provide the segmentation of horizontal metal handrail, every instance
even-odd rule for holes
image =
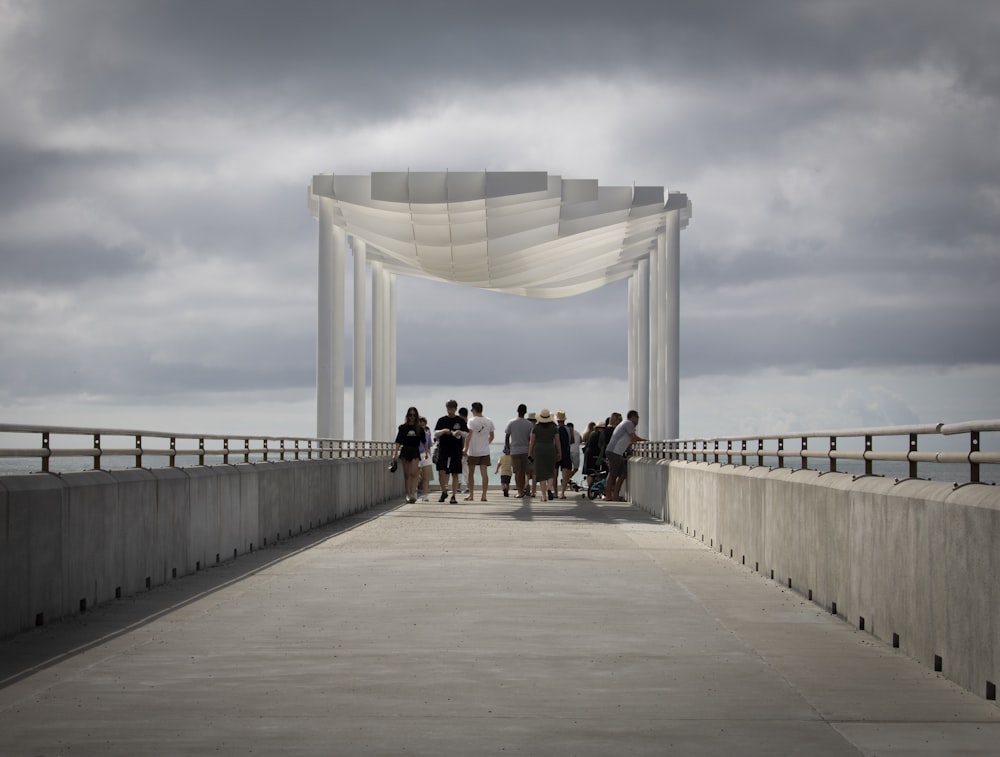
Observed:
[[[918,424],[850,429],[760,434],[753,435],[637,442],[633,447],[633,454],[639,458],[657,460],[682,460],[763,466],[765,459],[777,460],[777,467],[784,467],[787,460],[800,460],[799,468],[808,469],[810,459],[829,460],[828,471],[837,471],[837,460],[863,461],[866,475],[873,475],[873,462],[907,462],[909,478],[917,478],[919,464],[968,464],[970,482],[980,482],[980,464],[1000,465],[1000,451],[981,450],[981,434],[1000,431],[1000,420],[981,420],[954,423]],[[920,439],[940,438],[966,433],[970,439],[966,451],[937,451],[920,449]],[[907,437],[907,449],[874,449],[874,439],[883,437]],[[837,449],[843,440],[861,441],[864,449]],[[826,446],[809,446],[814,439],[827,439]]]
[[[39,459],[41,472],[49,472],[51,458],[90,458],[92,469],[100,471],[102,458],[134,458],[133,468],[142,468],[144,457],[169,458],[169,467],[175,467],[179,458],[198,458],[198,465],[204,465],[207,458],[221,458],[226,465],[231,459],[245,462],[387,457],[393,455],[394,443],[386,441],[348,440],[307,437],[234,434],[183,433],[149,430],[0,423],[0,433],[15,435],[39,435],[39,446],[25,447],[23,441],[15,447],[0,448],[0,459]],[[53,444],[53,437],[59,437],[86,438],[91,446],[58,446]],[[114,441],[116,446],[106,446],[104,441]],[[126,447],[121,443],[124,437],[129,437]]]

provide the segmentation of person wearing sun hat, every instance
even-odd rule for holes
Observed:
[[[556,485],[554,479],[555,466],[560,457],[560,450],[558,429],[553,421],[553,416],[548,408],[543,408],[536,416],[537,421],[532,431],[528,458],[534,465],[536,480],[536,486],[542,487],[540,496],[554,499]]]

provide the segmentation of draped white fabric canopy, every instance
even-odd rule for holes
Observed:
[[[319,331],[317,385],[317,424],[319,437],[343,437],[344,385],[344,257],[348,235],[355,258],[354,299],[354,438],[365,439],[365,391],[364,372],[366,269],[371,269],[372,309],[372,438],[391,437],[395,412],[395,276],[403,274],[524,296],[552,299],[580,294],[618,280],[629,278],[629,404],[645,416],[647,433],[655,439],[677,436],[679,324],[679,233],[692,216],[688,196],[653,186],[602,186],[593,179],[567,179],[544,172],[375,172],[365,175],[316,174],[308,190],[309,208],[320,223],[319,262]]]
[[[632,275],[638,261],[655,249],[657,234],[664,228],[664,210],[679,209],[683,228],[691,214],[686,195],[671,193],[665,202],[664,187],[632,186],[600,186],[595,179],[567,179],[542,172],[386,172],[363,175],[314,175],[309,197],[313,214],[318,217],[321,197],[330,200],[332,223],[368,244],[368,260],[382,263],[388,271],[526,296],[547,298],[573,296]]]

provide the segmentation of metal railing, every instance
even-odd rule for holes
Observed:
[[[980,483],[980,465],[1000,464],[1000,452],[982,450],[982,435],[991,432],[1000,432],[1000,420],[981,420],[965,422],[741,436],[637,442],[633,446],[633,455],[640,458],[658,460],[682,460],[764,466],[765,460],[776,461],[776,467],[783,468],[790,461],[798,469],[810,469],[809,461],[813,459],[828,460],[827,471],[838,472],[838,460],[862,461],[865,475],[873,475],[875,461],[906,463],[909,478],[918,478],[918,465],[923,464],[958,464],[968,466],[968,480],[973,483]],[[936,440],[968,434],[968,443],[962,451],[933,450],[922,448],[921,441]],[[906,449],[876,449],[875,439],[885,437],[906,438]],[[852,441],[858,449],[846,449],[845,440]],[[822,440],[817,447],[814,440]]]
[[[0,434],[17,436],[38,437],[35,446],[0,446],[0,458],[38,460],[40,472],[50,472],[50,460],[57,458],[82,458],[91,460],[89,470],[102,470],[102,460],[110,457],[134,459],[134,464],[119,467],[128,468],[141,468],[153,458],[166,458],[168,467],[176,467],[178,458],[196,458],[199,465],[205,465],[208,458],[221,459],[223,464],[242,462],[332,459],[391,456],[395,447],[391,442],[343,440],[302,437],[227,434],[192,434],[143,430],[49,426],[0,423]],[[65,446],[56,442],[64,440],[75,446]]]

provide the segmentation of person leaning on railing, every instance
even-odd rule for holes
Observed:
[[[627,415],[627,419],[616,426],[607,446],[606,453],[609,469],[606,500],[611,501],[621,501],[619,490],[626,477],[627,469],[625,455],[632,443],[646,440],[635,432],[640,417],[636,410],[630,410]]]

